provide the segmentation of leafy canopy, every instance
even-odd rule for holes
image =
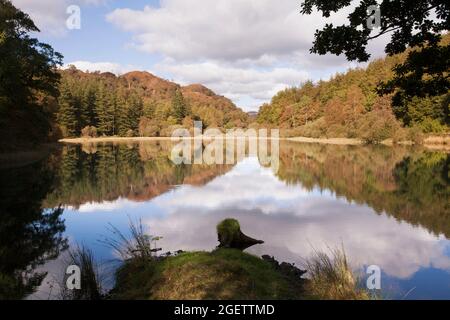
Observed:
[[[62,65],[62,55],[54,51],[50,45],[39,42],[37,39],[30,37],[29,32],[40,32],[28,15],[13,6],[10,1],[4,0],[0,0],[0,97],[3,106],[10,106],[19,107],[25,104],[33,104],[36,93],[42,93],[56,96],[58,92],[57,83],[59,79],[59,75],[56,71],[56,67]]]
[[[378,89],[379,94],[395,93],[393,100],[393,106],[400,106],[413,97],[435,96],[447,93],[450,88],[450,81],[448,72],[450,64],[450,49],[448,43],[441,43],[441,35],[450,29],[450,2],[445,0],[383,0],[379,6],[381,13],[381,26],[377,29],[370,28],[366,21],[372,13],[367,11],[370,5],[377,5],[377,0],[360,0],[353,12],[348,15],[348,24],[335,26],[331,23],[326,24],[322,30],[316,30],[314,43],[311,52],[323,55],[329,53],[339,55],[344,53],[348,60],[361,62],[368,61],[370,55],[367,51],[367,44],[372,40],[387,34],[391,35],[390,42],[385,46],[385,51],[389,56],[403,52],[410,48],[416,47],[418,50],[410,51],[405,62],[396,66],[393,70],[395,76],[390,80],[381,84]],[[329,18],[331,14],[352,5],[354,1],[346,0],[329,1],[325,0],[305,0],[301,7],[301,14],[311,14],[315,7],[325,18]]]

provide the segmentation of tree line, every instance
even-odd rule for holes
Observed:
[[[58,108],[56,120],[64,137],[71,137],[83,135],[88,135],[92,136],[101,135],[113,135],[130,136],[137,135],[138,131],[140,118],[143,114],[143,102],[135,90],[127,90],[114,78],[102,77],[97,73],[90,77],[84,77],[76,76],[77,72],[73,68],[66,72],[62,71],[62,79],[59,88],[60,94],[58,98]]]

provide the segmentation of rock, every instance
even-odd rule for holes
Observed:
[[[275,258],[268,255],[263,255],[262,258],[264,260],[271,264],[275,269],[279,271],[286,276],[293,278],[300,278],[307,272],[306,270],[302,270],[298,268],[293,264],[285,262],[279,263]]]

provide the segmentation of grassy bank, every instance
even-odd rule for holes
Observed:
[[[236,249],[218,249],[211,252],[189,252],[166,258],[161,261],[143,261],[139,259],[134,259],[125,263],[117,272],[117,284],[111,295],[112,299],[154,299],[173,300],[180,299],[185,300],[196,299],[301,299],[303,295],[303,281],[299,279],[293,279],[275,269],[270,263],[252,255],[240,251]]]

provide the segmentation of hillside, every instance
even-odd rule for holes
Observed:
[[[281,91],[272,98],[271,102],[261,106],[258,114],[257,121],[260,125],[280,126],[286,135],[311,137],[315,138],[326,137],[362,138],[368,142],[375,142],[388,138],[403,139],[407,135],[419,130],[428,133],[441,133],[449,130],[449,108],[450,94],[437,97],[430,97],[416,98],[411,101],[406,101],[401,107],[391,108],[391,96],[377,96],[376,89],[379,83],[390,79],[393,75],[392,68],[405,59],[407,52],[400,55],[391,56],[373,61],[365,68],[352,69],[343,74],[337,74],[327,81],[307,82],[298,87],[291,88]],[[443,42],[450,42],[450,35],[443,37]],[[413,127],[415,130],[406,130],[401,127]]]
[[[247,126],[248,116],[228,99],[199,84],[195,84],[183,87],[173,82],[167,81],[147,72],[133,71],[117,77],[113,73],[83,72],[71,66],[68,70],[61,70],[62,79],[60,90],[61,94],[58,101],[57,122],[61,129],[62,136],[67,137],[86,135],[94,136],[98,135],[143,136],[170,136],[173,128],[177,126],[192,127],[194,120],[202,120],[204,127],[217,127],[222,128]]]

